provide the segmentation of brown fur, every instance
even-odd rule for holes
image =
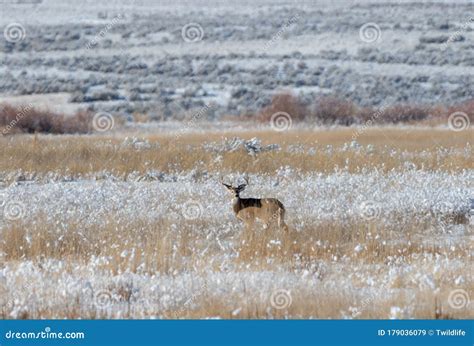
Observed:
[[[234,194],[233,210],[237,218],[246,224],[246,226],[253,229],[257,220],[263,223],[265,228],[267,228],[271,225],[275,224],[279,227],[288,232],[288,227],[284,221],[285,209],[283,204],[278,199],[272,198],[257,199],[255,198],[240,198],[240,192],[244,190],[247,184],[242,184],[236,187],[222,183],[230,192]]]

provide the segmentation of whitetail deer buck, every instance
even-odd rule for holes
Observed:
[[[250,198],[241,198],[240,194],[246,187],[249,183],[248,178],[244,178],[246,183],[241,184],[236,187],[226,184],[221,180],[221,183],[234,195],[233,208],[234,212],[237,218],[244,222],[247,227],[253,228],[256,221],[263,222],[264,228],[268,228],[271,224],[275,224],[284,231],[288,231],[288,227],[284,221],[285,209],[282,203],[277,198],[266,198],[262,199]]]

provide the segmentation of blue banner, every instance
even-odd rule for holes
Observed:
[[[0,346],[15,345],[158,345],[290,345],[426,345],[432,346],[437,345],[473,345],[473,320],[467,320],[292,320],[288,321],[278,320],[267,321],[245,320],[214,320],[210,321],[198,320],[94,320],[2,320],[0,324],[1,335]]]

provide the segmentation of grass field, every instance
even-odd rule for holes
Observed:
[[[121,132],[80,136],[20,135],[1,138],[0,177],[4,187],[0,191],[3,216],[0,222],[0,281],[2,318],[423,318],[472,318],[473,277],[468,268],[472,260],[473,227],[469,203],[474,194],[474,172],[472,160],[473,129],[456,132],[440,128],[368,128],[354,136],[356,129],[342,128],[309,131],[297,130],[277,132],[266,129],[251,131],[234,130],[160,134]],[[289,233],[273,228],[246,229],[233,215],[231,198],[219,182],[221,178],[236,183],[245,174],[250,177],[250,185],[243,195],[254,197],[276,197],[285,204]]]
[[[34,135],[15,136],[0,138],[3,150],[0,154],[0,172],[19,171],[41,174],[53,172],[60,174],[76,176],[106,170],[124,177],[134,172],[145,173],[152,170],[167,173],[195,170],[205,172],[243,172],[267,174],[274,174],[280,167],[289,166],[298,171],[331,173],[338,169],[343,169],[349,172],[360,172],[363,168],[378,169],[385,171],[407,169],[407,164],[416,169],[449,171],[453,172],[473,168],[472,157],[472,141],[474,137],[474,130],[469,129],[456,133],[448,129],[434,128],[367,128],[359,134],[356,128],[339,128],[335,130],[275,132],[271,130],[249,131],[222,131],[194,133],[147,134],[136,137],[121,133],[113,135],[56,136]],[[253,155],[240,144],[239,139],[249,140],[253,138],[261,139],[261,146],[276,144],[281,148],[266,151]]]

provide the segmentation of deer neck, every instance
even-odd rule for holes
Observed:
[[[233,208],[235,213],[238,213],[242,208],[241,198],[240,198],[239,194],[236,194],[233,200]]]

